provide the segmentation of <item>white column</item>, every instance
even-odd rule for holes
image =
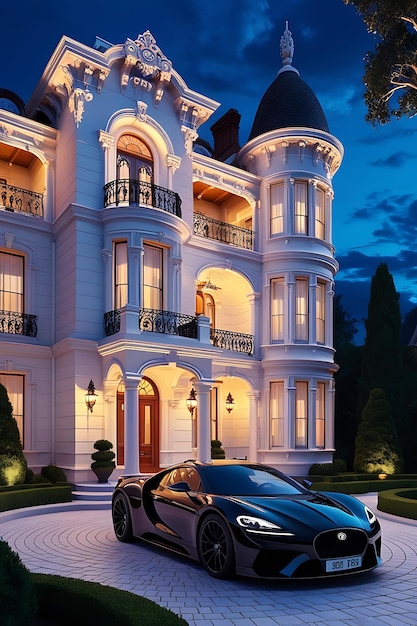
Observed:
[[[250,461],[257,462],[258,456],[258,413],[259,393],[248,393],[249,401],[249,439],[248,460]]]
[[[211,440],[210,417],[210,396],[211,384],[200,382],[195,382],[194,385],[197,395],[198,406],[197,411],[197,460],[206,463],[211,461]]]
[[[125,386],[124,407],[124,445],[125,473],[135,475],[140,473],[139,460],[139,431],[138,398],[138,388],[141,377],[135,374],[130,374],[124,377]]]

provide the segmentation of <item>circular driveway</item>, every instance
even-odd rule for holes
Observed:
[[[10,514],[0,514],[0,537],[7,541],[31,571],[74,577],[116,587],[144,596],[182,616],[192,626],[259,626],[316,624],[334,626],[348,625],[373,626],[404,624],[417,625],[417,523],[379,513],[383,536],[383,566],[368,574],[310,582],[290,581],[263,581],[239,578],[229,581],[213,579],[196,563],[142,543],[124,544],[117,541],[113,533],[110,509],[98,510],[76,510],[69,508],[66,512],[45,513],[11,520]],[[376,495],[367,495],[360,498],[376,511]]]

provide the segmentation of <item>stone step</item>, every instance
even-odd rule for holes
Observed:
[[[73,485],[72,496],[73,500],[88,500],[92,502],[106,502],[110,503],[112,498],[115,482],[109,482],[107,483],[79,483]]]

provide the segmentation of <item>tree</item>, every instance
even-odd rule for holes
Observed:
[[[23,452],[17,423],[12,414],[13,408],[9,400],[6,388],[0,384],[0,485],[10,485],[23,483],[26,477],[27,465]]]
[[[361,367],[361,374],[359,386],[358,411],[359,420],[372,389],[379,388],[384,391],[397,427],[401,442],[405,436],[403,424],[404,417],[402,385],[403,379],[403,351],[401,343],[401,316],[399,302],[399,295],[395,289],[394,281],[385,263],[380,263],[372,279],[368,309],[368,317],[365,323],[366,329],[366,334]]]
[[[402,471],[402,461],[401,450],[394,422],[392,418],[390,407],[383,390],[375,388],[371,391],[368,401],[364,408],[355,443],[354,471],[364,473],[398,473]]]
[[[342,303],[342,295],[337,295],[334,301],[334,338],[335,360],[340,369],[334,374],[335,386],[335,458],[343,459],[346,463],[348,469],[351,470],[353,465],[354,445],[357,432],[357,421],[356,417],[358,390],[358,382],[360,375],[362,348],[357,346],[353,343],[356,332],[357,334],[356,321],[344,309]]]
[[[368,110],[366,120],[374,124],[378,123],[385,124],[392,118],[411,117],[417,113],[417,5],[415,0],[344,0],[345,4],[350,4],[355,6],[365,23],[369,32],[377,36],[374,52],[368,52],[365,58],[365,66],[364,81],[366,88],[364,99]]]

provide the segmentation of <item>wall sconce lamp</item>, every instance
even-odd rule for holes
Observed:
[[[189,411],[191,413],[191,417],[193,417],[194,410],[196,409],[197,405],[196,393],[194,388],[191,388],[190,394],[186,401],[186,404]]]
[[[230,392],[229,392],[227,397],[225,401],[226,410],[227,410],[229,414],[233,409],[235,404],[234,400]]]
[[[91,413],[93,412],[93,408],[96,402],[97,396],[94,384],[92,380],[91,379],[87,389],[87,393],[85,395],[85,399],[86,405],[88,409]]]

